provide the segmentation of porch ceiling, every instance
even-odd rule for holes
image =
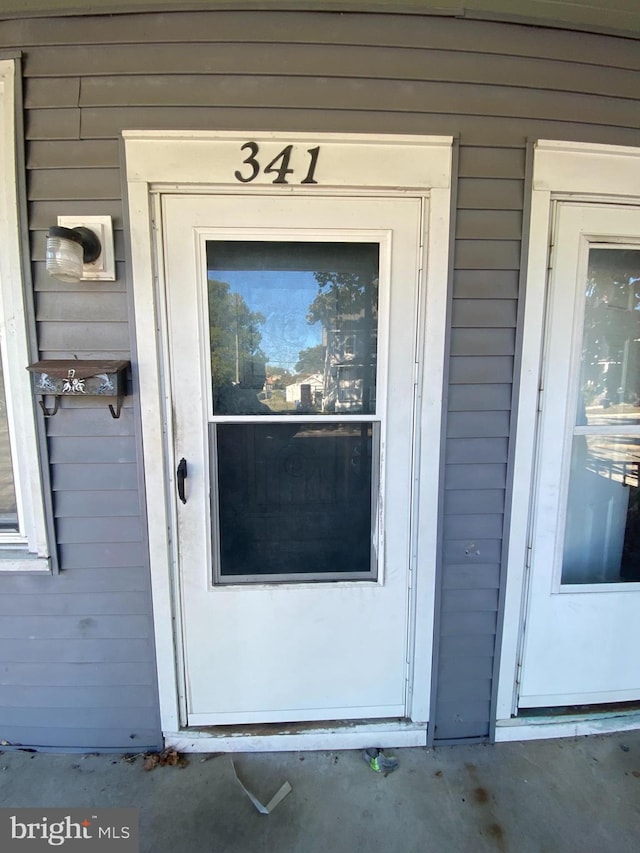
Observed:
[[[534,0],[94,0],[0,0],[0,18],[60,15],[80,15],[212,9],[225,10],[252,10],[360,12],[443,15],[489,20],[499,20],[588,31],[613,33],[640,39],[640,6],[636,0]]]

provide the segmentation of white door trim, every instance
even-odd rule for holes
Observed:
[[[546,294],[554,205],[557,200],[618,203],[636,202],[640,199],[640,148],[540,140],[535,144],[528,256],[519,399],[516,412],[517,424],[513,476],[514,484],[527,484],[526,488],[514,488],[508,555],[504,618],[497,700],[498,727],[517,713],[519,675],[518,666],[524,628],[528,584],[527,571],[535,464],[539,394],[542,365]]]
[[[419,441],[425,447],[438,447],[440,442],[449,249],[452,138],[444,137],[372,135],[124,131],[126,161],[139,388],[142,419],[148,525],[161,723],[164,732],[174,737],[182,732],[179,627],[175,623],[175,518],[173,449],[166,439],[172,416],[167,382],[166,319],[154,246],[161,245],[157,206],[153,205],[153,193],[176,190],[241,194],[248,185],[252,193],[268,188],[270,192],[340,195],[367,192],[382,196],[408,194],[429,198],[429,221],[424,224],[425,243],[422,257],[415,260],[422,268],[425,286],[421,338],[422,363],[430,368],[417,378]],[[414,565],[421,567],[412,580],[414,625],[411,641],[415,677],[410,719],[424,725],[429,705],[429,675],[432,651],[437,518],[433,511],[438,499],[438,454],[416,458],[414,507],[419,534],[413,544]],[[314,176],[319,181],[315,187],[296,184],[274,185],[270,175],[261,173],[247,185],[233,176],[242,169],[246,152],[239,150],[249,139],[265,149],[264,164],[290,143],[296,156],[320,145],[321,153]],[[405,738],[406,726],[398,725],[396,737]],[[343,741],[337,732],[322,743]],[[298,174],[305,174],[308,162],[306,158]]]
[[[499,721],[496,727],[495,742],[507,742],[569,737],[578,737],[596,734],[605,734],[640,729],[640,713],[631,711],[625,713],[605,712],[589,717],[576,715],[561,719],[556,717],[531,717]]]

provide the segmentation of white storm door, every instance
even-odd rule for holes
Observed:
[[[538,451],[538,469],[533,521],[529,597],[519,699],[520,709],[634,701],[640,696],[640,557],[640,209],[598,204],[558,203],[549,288]]]
[[[162,204],[164,252],[175,460],[185,459],[184,502],[177,499],[180,610],[188,725],[402,717],[407,707],[410,547],[415,365],[422,202],[416,198],[363,198],[167,195]]]

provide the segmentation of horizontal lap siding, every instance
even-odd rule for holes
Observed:
[[[632,40],[448,18],[229,11],[12,21],[0,23],[0,47],[24,49],[29,214],[40,350],[44,357],[128,356],[130,338],[118,137],[123,128],[427,133],[458,135],[460,143],[448,375],[442,546],[435,737],[442,739],[488,735],[502,559],[517,327],[526,140],[540,137],[640,145],[639,75],[640,53]],[[125,718],[137,724],[151,694],[148,665],[151,658],[149,608],[137,614],[146,585],[146,545],[138,507],[138,464],[131,397],[119,422],[112,421],[107,411],[75,400],[48,423],[55,507],[62,573],[56,578],[2,579],[0,586],[28,612],[8,623],[14,668],[47,660],[47,636],[63,664],[78,664],[78,681],[66,687],[76,699],[77,745],[102,737],[111,744],[126,731]],[[44,272],[44,245],[47,226],[62,213],[110,213],[116,230],[117,281],[80,287],[52,281]],[[60,742],[71,735],[57,714],[47,724],[46,699],[23,669],[22,707],[43,707],[13,730]],[[138,682],[121,686],[122,700],[111,716],[102,714],[103,678],[123,683],[138,672]],[[83,619],[71,610],[67,592],[90,593],[95,582],[96,608]],[[95,674],[95,695],[82,686],[83,664],[105,666]],[[125,663],[123,639],[131,644],[133,668],[126,679],[115,663]],[[49,593],[54,600],[45,616],[28,599]],[[27,656],[19,641],[37,628],[37,645]],[[49,693],[51,709],[64,707],[61,694]]]
[[[539,30],[540,35],[526,27],[502,27],[480,21],[452,21],[448,18],[358,15],[339,15],[316,13],[278,13],[258,16],[254,13],[221,12],[213,14],[204,13],[151,15],[103,16],[94,19],[76,18],[3,22],[0,34],[0,47],[70,46],[80,49],[103,45],[157,45],[161,54],[169,44],[190,45],[183,61],[188,62],[188,55],[194,43],[256,45],[273,43],[345,46],[350,49],[355,45],[433,50],[448,49],[476,54],[500,55],[547,60],[566,60],[599,66],[640,70],[637,43],[629,39],[607,39],[585,33],[575,34],[558,30]]]
[[[54,513],[60,573],[51,577],[0,578],[0,628],[2,659],[0,682],[0,734],[8,743],[68,749],[155,749],[160,743],[147,550],[141,513],[132,402],[129,398],[119,420],[111,417],[105,404],[95,400],[63,401],[59,412],[47,422]],[[84,329],[86,356],[97,355],[91,322],[79,314],[75,318],[78,328]],[[40,327],[57,325],[52,319],[39,319]],[[107,314],[109,310],[109,292],[105,302]],[[44,318],[56,313],[43,311]],[[79,305],[87,294],[80,294]],[[126,327],[126,312],[121,320]]]
[[[440,648],[437,660],[435,711],[435,738],[442,740],[489,736],[501,568],[513,374],[515,353],[524,193],[525,158],[523,149],[501,150],[461,146],[452,292],[449,375],[449,407],[445,459],[442,580],[439,619]]]
[[[46,422],[56,543],[60,573],[51,577],[0,577],[0,657],[0,737],[10,743],[59,748],[145,750],[161,744],[158,707],[146,531],[141,502],[135,400],[128,395],[119,419],[112,418],[105,402],[95,398],[63,400],[57,414]],[[26,144],[27,196],[39,355],[43,358],[131,358],[131,350],[118,143],[116,139],[92,142],[80,140],[79,75],[70,78],[41,80],[36,103],[43,108],[43,141]],[[116,281],[70,284],[51,279],[44,268],[46,232],[60,214],[112,215],[115,229]],[[25,126],[33,107],[25,90]]]

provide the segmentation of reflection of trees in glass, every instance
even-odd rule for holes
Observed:
[[[295,366],[296,373],[302,376],[323,372],[325,363],[325,352],[326,348],[324,344],[319,345],[307,348],[299,352],[299,359]]]
[[[260,348],[262,337],[260,327],[266,320],[260,312],[252,312],[242,296],[230,290],[230,285],[225,282],[210,279],[208,285],[212,383],[215,395],[219,398],[224,389],[239,387],[257,390],[262,389],[266,376],[266,356]]]
[[[605,407],[622,402],[637,404],[640,392],[638,368],[638,340],[640,333],[640,251],[591,249],[585,295],[586,299],[583,342],[581,386],[586,407],[598,403]]]
[[[334,327],[347,318],[359,318],[364,321],[368,314],[370,322],[373,307],[377,305],[377,279],[357,273],[315,272],[314,276],[317,280],[320,292],[309,306],[307,321],[312,324],[319,322],[326,328]]]
[[[320,291],[308,308],[307,320],[310,324],[321,323],[323,327],[323,345],[302,351],[296,369],[312,361],[313,369],[305,369],[307,373],[324,371],[324,390],[322,406],[325,411],[368,413],[375,407],[375,377],[377,325],[377,301],[378,277],[370,272],[314,272]],[[318,359],[322,354],[324,361],[321,366]]]

